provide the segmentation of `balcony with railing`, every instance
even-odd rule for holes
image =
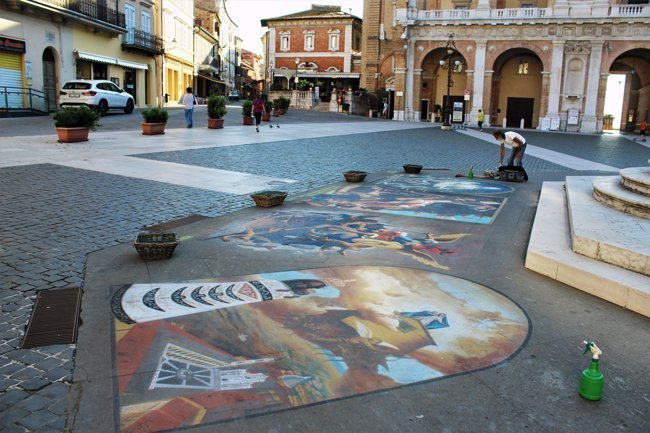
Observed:
[[[36,6],[41,5],[45,6],[50,5],[69,10],[90,19],[122,28],[125,28],[125,15],[116,9],[92,0],[30,0],[25,2]]]
[[[129,29],[126,33],[122,35],[122,42],[121,44],[123,49],[139,51],[152,55],[159,55],[164,52],[163,39],[159,37],[143,31],[134,29]]]
[[[552,19],[567,18],[567,12],[555,13],[553,8],[510,8],[506,9],[491,9],[487,10],[469,9],[429,10],[407,9],[395,9],[395,21],[402,25],[418,22],[439,21],[493,20],[503,21],[512,20],[520,21],[541,19],[545,20]],[[650,18],[650,5],[612,5],[606,16],[614,18],[618,17],[633,18]],[[577,13],[569,10],[568,15],[574,18],[591,18],[592,16],[589,10],[586,12],[576,9]],[[603,18],[599,14],[597,18]]]

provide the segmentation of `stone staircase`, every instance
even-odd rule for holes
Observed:
[[[565,182],[544,182],[527,252],[526,263],[527,268],[646,316],[650,316],[650,167],[622,169],[619,176],[567,177]]]

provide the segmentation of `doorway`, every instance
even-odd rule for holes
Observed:
[[[521,119],[524,119],[524,128],[532,128],[532,122],[534,106],[534,98],[526,98],[508,97],[507,102],[507,110],[506,115],[508,127],[519,128]]]
[[[51,48],[46,48],[42,55],[43,77],[43,92],[45,93],[47,100],[47,104],[46,111],[53,112],[57,110],[57,97],[56,84],[57,80],[56,77],[55,58]]]
[[[427,99],[423,99],[421,100],[420,109],[420,120],[428,120],[429,106],[429,100]]]
[[[124,69],[124,90],[134,98],[134,102],[137,106],[136,91],[136,74],[135,70],[131,69]]]

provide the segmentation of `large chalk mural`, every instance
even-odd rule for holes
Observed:
[[[406,190],[411,190],[432,193],[478,195],[501,194],[513,191],[512,187],[495,181],[475,179],[459,178],[445,178],[423,175],[401,174],[397,174],[379,180],[372,183],[381,186]]]
[[[450,269],[440,262],[439,258],[456,254],[453,244],[468,235],[464,233],[423,233],[403,228],[404,224],[399,228],[391,226],[374,216],[352,213],[305,211],[297,210],[272,212],[251,221],[236,222],[237,226],[244,226],[237,232],[233,233],[230,226],[213,235],[228,243],[255,250],[264,250],[282,249],[297,253],[314,251],[321,252],[330,252],[345,255],[364,250],[383,249],[388,253],[406,256],[420,263],[440,269]]]
[[[343,398],[473,371],[494,365],[514,355],[529,337],[529,322],[524,312],[510,300],[497,292],[466,280],[421,270],[393,267],[346,266],[253,275],[179,284],[136,284],[119,288],[112,297],[118,408],[117,421],[121,433],[150,433],[183,427],[213,423]]]
[[[313,197],[305,202],[315,206],[333,207],[344,210],[367,211],[398,215],[484,224],[490,224],[505,200],[505,198],[481,197],[428,193],[412,191],[406,193],[402,190],[384,187],[377,185],[347,185],[330,193],[320,194]]]

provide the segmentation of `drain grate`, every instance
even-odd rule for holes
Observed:
[[[56,344],[71,344],[76,342],[81,295],[81,288],[74,287],[57,290],[43,290],[39,291],[23,343],[21,348],[31,348]]]
[[[178,227],[207,219],[210,217],[196,214],[193,214],[186,217],[150,226],[143,227],[145,230],[153,232],[168,232]]]

